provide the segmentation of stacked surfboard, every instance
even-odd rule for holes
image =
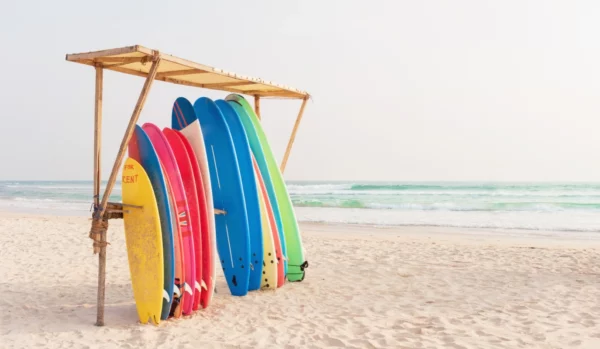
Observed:
[[[214,293],[217,262],[221,265],[231,295],[244,296],[250,291],[262,289],[278,289],[287,281],[303,281],[307,265],[299,229],[287,188],[261,125],[252,108],[241,95],[231,94],[224,99],[215,101],[205,97],[198,98],[193,104],[185,98],[179,97],[173,105],[171,127],[160,128],[152,123],[137,125],[128,147],[128,156],[123,167],[122,188],[126,243],[134,296],[140,321],[157,323],[170,317],[178,318],[210,305]]]

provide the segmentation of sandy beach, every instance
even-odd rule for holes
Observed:
[[[17,213],[2,213],[0,217],[0,254],[3,258],[0,273],[1,311],[0,348],[129,348],[149,346],[159,348],[550,348],[600,348],[600,240],[575,239],[553,236],[521,236],[517,233],[484,232],[420,227],[386,228],[334,225],[301,224],[310,265],[304,282],[287,284],[276,291],[253,292],[242,298],[230,296],[225,282],[220,274],[214,303],[210,308],[185,318],[163,322],[158,326],[138,324],[130,284],[122,221],[111,221],[108,253],[106,327],[94,327],[95,315],[97,261],[88,238],[89,219],[84,217],[35,216]]]

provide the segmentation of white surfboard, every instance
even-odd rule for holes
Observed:
[[[216,231],[215,226],[215,216],[211,183],[211,179],[204,140],[199,122],[195,115],[192,104],[186,99],[181,97],[177,99],[176,103],[180,109],[181,113],[177,118],[173,115],[172,128],[180,131],[186,137],[193,149],[199,165],[206,199],[206,203],[208,214],[208,226],[212,244],[211,252],[212,258],[212,266],[210,274],[210,278],[212,286],[203,291],[202,295],[207,294],[207,297],[201,296],[201,299],[206,301],[204,307],[208,306],[214,294],[216,269],[217,263]]]

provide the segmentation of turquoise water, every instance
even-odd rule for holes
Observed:
[[[18,211],[35,212],[57,214],[74,214],[79,215],[89,213],[93,197],[93,181],[0,181],[0,209],[5,209]],[[121,188],[120,183],[117,183],[109,200],[119,202],[121,199]],[[103,182],[103,190],[106,182]]]
[[[300,220],[308,221],[365,224],[373,225],[436,226],[566,231],[600,232],[600,183],[515,183],[458,182],[391,182],[387,183],[347,182],[289,182],[289,190]]]
[[[600,183],[515,183],[451,182],[307,182],[290,181],[287,186],[300,221],[377,225],[440,226],[594,232],[600,232]],[[0,181],[0,209],[85,215],[89,213],[92,196],[92,181]],[[120,184],[116,184],[111,201],[120,201]]]
[[[383,183],[324,183],[292,182],[288,184],[295,205],[302,207],[330,207],[417,210],[483,211],[527,211],[600,210],[600,183],[580,184],[502,183],[495,184],[481,183],[417,183],[413,184]]]

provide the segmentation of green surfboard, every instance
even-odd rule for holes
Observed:
[[[305,276],[305,269],[308,265],[304,253],[300,232],[291,200],[289,195],[281,172],[270,147],[268,141],[261,124],[254,111],[245,98],[240,95],[234,94],[230,94],[226,98],[232,105],[238,114],[243,124],[245,129],[254,128],[258,136],[267,164],[269,173],[272,179],[273,184],[281,217],[285,239],[288,266],[287,271],[287,279],[290,281],[302,281]]]

